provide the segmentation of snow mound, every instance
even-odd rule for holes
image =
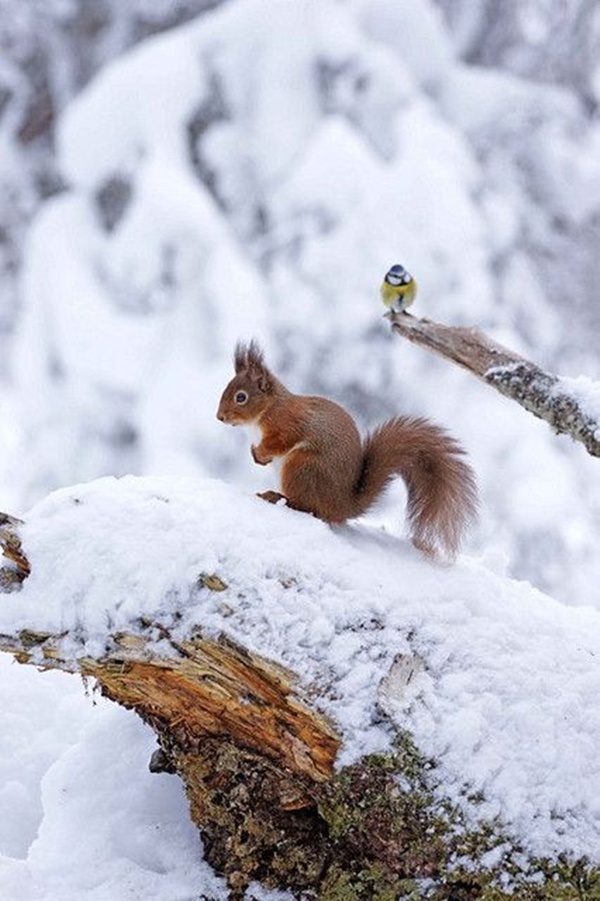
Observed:
[[[467,557],[451,568],[431,565],[405,542],[364,526],[331,527],[306,515],[270,505],[214,480],[124,477],[104,479],[54,493],[30,511],[22,538],[33,570],[19,594],[1,598],[0,631],[11,632],[26,627],[55,632],[69,630],[73,654],[101,654],[110,633],[134,628],[139,617],[152,618],[184,633],[199,625],[208,634],[226,633],[249,648],[295,669],[305,686],[318,686],[323,710],[333,718],[344,738],[339,764],[346,764],[366,753],[389,748],[394,734],[376,709],[382,681],[400,655],[417,655],[426,663],[407,693],[393,695],[388,678],[385,708],[398,725],[410,730],[422,752],[437,759],[445,793],[468,809],[467,794],[481,793],[485,800],[477,806],[477,815],[501,817],[532,853],[552,856],[561,852],[598,858],[600,820],[600,712],[596,703],[600,687],[600,613],[588,607],[567,608],[524,583],[506,580]],[[199,584],[201,573],[217,573],[229,587],[214,593]]]

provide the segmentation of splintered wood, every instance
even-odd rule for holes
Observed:
[[[160,737],[167,735],[183,751],[193,753],[207,737],[219,737],[268,757],[281,768],[315,782],[322,782],[331,776],[340,741],[328,721],[301,699],[294,674],[273,662],[252,653],[224,636],[214,640],[199,633],[176,642],[167,628],[157,623],[139,622],[139,631],[107,635],[105,652],[101,657],[75,656],[69,642],[70,654],[63,652],[62,636],[35,631],[35,626],[16,635],[0,635],[0,650],[10,653],[23,663],[30,663],[42,669],[54,668],[95,678],[104,694],[125,707],[133,709],[155,728]],[[0,592],[16,591],[30,572],[30,565],[23,551],[18,533],[22,520],[0,512],[0,548],[10,564],[0,570]],[[223,590],[227,587],[218,576],[202,574],[201,580],[213,590]]]
[[[15,636],[0,635],[0,651],[11,653],[20,663],[30,663],[41,669],[59,669],[95,678],[103,694],[129,709],[134,709],[162,738],[166,735],[184,752],[194,753],[208,737],[219,737],[268,757],[284,770],[317,783],[326,780],[331,776],[340,741],[330,723],[300,698],[293,673],[247,650],[223,636],[217,640],[199,635],[181,642],[174,642],[166,629],[149,623],[144,629],[153,633],[152,637],[134,633],[123,633],[109,637],[105,654],[99,658],[65,656],[61,649],[62,636],[26,630]],[[157,651],[154,646],[157,634],[171,645],[172,654]]]
[[[207,736],[222,737],[267,756],[291,771],[320,783],[331,776],[339,740],[329,723],[300,699],[291,672],[248,651],[224,637],[219,640],[200,637],[181,642],[170,642],[178,656],[145,660],[144,640],[135,635],[116,637],[123,653],[115,649],[108,660],[82,662],[81,672],[97,679],[104,693],[124,706],[133,708],[158,731],[170,733],[181,749],[193,752]]]

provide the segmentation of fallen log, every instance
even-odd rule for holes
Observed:
[[[294,673],[253,653],[223,635],[215,639],[197,634],[185,641],[177,641],[157,623],[140,623],[140,632],[114,634],[101,658],[71,657],[62,649],[70,637],[25,630],[14,636],[0,634],[0,651],[12,654],[19,663],[35,665],[40,670],[56,669],[90,678],[104,696],[137,713],[155,731],[159,746],[149,763],[151,771],[175,773],[182,779],[189,800],[191,817],[202,835],[206,858],[229,882],[232,898],[242,898],[249,882],[260,877],[266,884],[295,886],[298,890],[314,886],[328,856],[324,841],[324,823],[317,809],[319,786],[330,780],[340,740],[331,723],[302,700]],[[173,653],[164,653],[165,641]],[[164,650],[156,652],[157,640]]]
[[[357,532],[348,558],[344,538],[314,519],[268,506],[212,483],[130,479],[102,481],[48,498],[26,524],[3,514],[4,570],[17,578],[0,583],[0,612],[7,611],[0,632],[0,650],[40,670],[58,669],[90,679],[105,696],[136,713],[155,731],[159,745],[150,762],[151,771],[175,773],[183,782],[208,863],[227,880],[231,899],[244,899],[252,882],[289,891],[298,899],[370,901],[406,897],[452,901],[478,898],[499,901],[541,901],[546,891],[590,884],[599,874],[585,859],[531,860],[498,821],[473,827],[457,805],[444,797],[433,759],[427,759],[394,719],[410,686],[433,679],[426,661],[412,654],[396,618],[398,606],[417,605],[406,613],[407,629],[419,621],[423,600],[420,585],[397,587],[397,560],[380,541]],[[275,630],[278,659],[293,659],[304,677],[242,643]],[[475,586],[469,599],[483,617],[489,615],[485,586]],[[329,551],[345,560],[347,572],[330,571]],[[174,566],[164,581],[156,549]],[[157,579],[170,596],[147,598]],[[507,587],[507,601],[522,608],[523,596]],[[11,623],[26,621],[25,610],[32,620],[28,627],[7,631]],[[385,751],[367,754],[362,748],[380,742]],[[303,664],[317,648],[317,669]],[[224,568],[217,573],[207,567],[217,558]],[[35,614],[54,627],[36,627]],[[423,562],[423,577],[432,579],[431,567]],[[139,593],[127,610],[127,592]],[[564,629],[557,624],[557,641],[564,642]],[[282,626],[286,617],[294,623],[289,633]],[[326,544],[326,564],[316,546]],[[240,545],[251,562],[240,563]],[[294,636],[306,626],[299,648]],[[440,658],[456,660],[456,650]],[[258,531],[248,537],[248,522]],[[294,553],[304,556],[296,568]]]

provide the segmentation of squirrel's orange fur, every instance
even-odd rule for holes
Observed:
[[[251,448],[254,461],[264,465],[279,457],[282,461],[280,492],[267,491],[260,496],[272,502],[284,498],[289,507],[310,513],[330,523],[340,523],[365,513],[374,503],[392,478],[397,475],[403,477],[408,493],[408,517],[413,543],[426,553],[434,555],[440,550],[451,558],[456,554],[465,531],[476,514],[476,485],[473,471],[463,458],[464,452],[458,443],[440,427],[422,418],[396,417],[385,422],[363,440],[352,417],[339,405],[325,398],[292,394],[266,367],[261,349],[253,340],[249,345],[238,344],[235,354],[235,375],[223,392],[217,415],[220,420],[234,425],[251,424],[260,428],[262,441]]]

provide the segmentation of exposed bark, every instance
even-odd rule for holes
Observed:
[[[514,400],[531,413],[549,423],[555,432],[568,435],[583,444],[591,455],[600,456],[600,423],[584,410],[559,377],[544,371],[537,365],[495,342],[477,328],[451,327],[430,320],[417,318],[406,312],[389,314],[392,330],[413,342],[423,346],[463,367],[506,396]]]
[[[326,850],[319,847],[326,829],[316,807],[317,788],[331,778],[340,741],[331,723],[301,696],[296,676],[289,670],[245,649],[225,636],[214,638],[199,633],[178,640],[159,623],[143,620],[131,632],[108,635],[102,657],[77,656],[71,637],[28,629],[16,635],[0,635],[0,650],[12,654],[19,662],[93,678],[104,695],[139,714],[156,732],[160,748],[149,763],[152,770],[176,773],[184,780],[192,817],[204,837],[206,858],[229,879],[233,897],[240,897],[252,878],[303,888],[316,884]],[[0,513],[0,546],[9,563],[0,570],[0,592],[18,589],[31,570],[22,548],[18,532],[21,520]],[[204,586],[218,592],[225,587],[217,575],[203,575]]]
[[[22,521],[12,516],[0,512],[0,549],[4,555],[15,567],[0,569],[0,589],[4,589],[15,584],[19,584],[29,575],[30,569],[29,563],[22,551],[20,538],[18,534],[18,529]]]
[[[296,686],[297,680],[292,672],[245,649],[224,636],[215,640],[198,634],[186,640],[176,641],[167,630],[155,623],[143,622],[138,633],[121,633],[110,636],[104,655],[98,659],[68,655],[61,649],[64,636],[25,630],[14,636],[0,634],[0,651],[11,653],[20,663],[30,663],[42,669],[58,669],[96,679],[104,694],[129,709],[133,709],[162,736],[167,734],[183,752],[195,752],[208,737],[222,737],[274,760],[287,775],[317,783],[330,777],[339,742],[331,724],[302,700]],[[289,809],[311,803],[304,789],[294,795],[288,786],[281,796],[282,805]],[[163,648],[166,640],[172,653],[156,650],[159,639]]]

